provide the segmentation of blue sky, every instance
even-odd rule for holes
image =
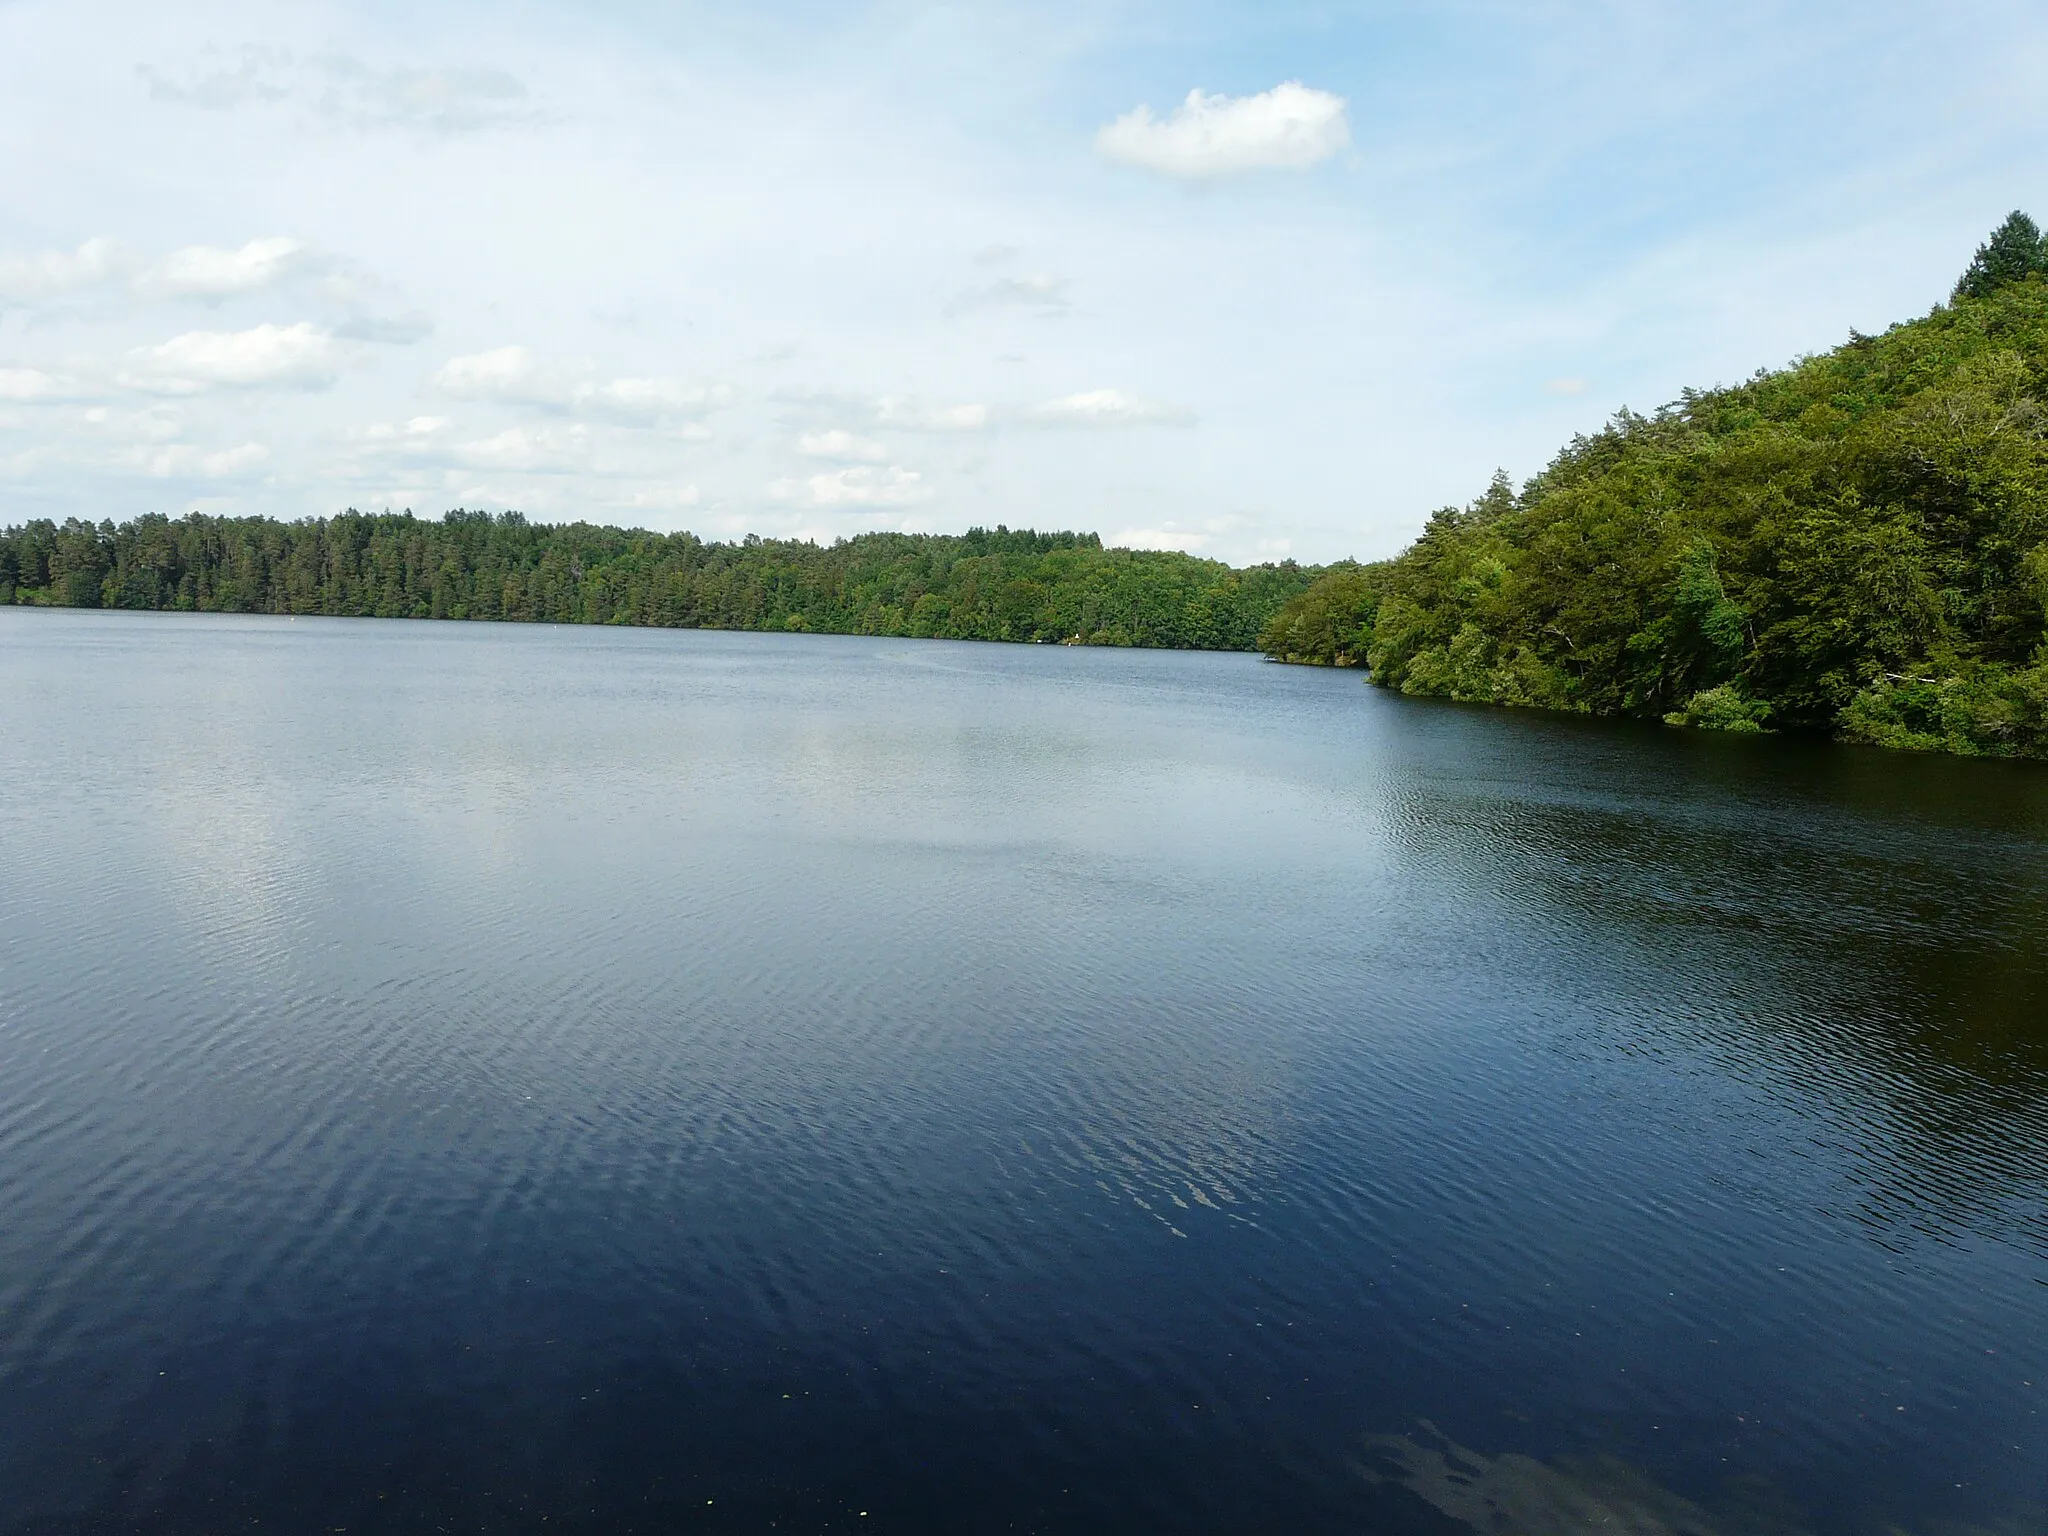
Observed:
[[[1439,505],[1470,499],[1498,465],[1523,478],[1576,431],[1926,310],[2010,207],[2048,215],[2048,10],[2019,4],[1323,4],[158,6],[0,2],[0,520],[211,510],[306,516],[355,507],[481,507],[735,536],[1032,524],[1244,560],[1387,555]]]

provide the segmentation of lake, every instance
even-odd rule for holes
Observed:
[[[1244,656],[717,633],[0,610],[0,1531],[1346,1531],[2016,1536],[2048,1525],[2048,770],[1442,705]]]

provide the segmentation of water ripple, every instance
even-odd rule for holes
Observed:
[[[641,1527],[874,1528],[1567,1529],[1595,1509],[1646,1533],[2019,1531],[2040,1509],[2048,1354],[2048,781],[2031,771],[1425,705],[1251,659],[753,636],[0,612],[1,773],[0,807],[0,1531]]]

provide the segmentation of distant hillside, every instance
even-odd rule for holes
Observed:
[[[1337,568],[1277,613],[1260,642],[1277,659],[1370,667],[1372,682],[1415,695],[1637,717],[1720,729],[1825,731],[1854,742],[1971,754],[2048,756],[2048,254],[2034,222],[2016,212],[1980,250],[1949,300],[1926,316],[1730,388],[1691,392],[1648,417],[1624,411],[1596,436],[1578,438],[1517,493],[1502,477],[1470,507],[1437,512],[1412,548],[1380,566]]]
[[[1289,563],[1239,569],[1181,553],[1104,549],[1095,534],[972,529],[964,536],[871,533],[830,545],[753,538],[730,543],[588,525],[544,526],[517,516],[455,511],[438,520],[349,512],[333,518],[286,523],[260,518],[144,516],[126,524],[37,521],[0,532],[0,604],[781,630],[1248,651],[1273,613],[1321,573]]]

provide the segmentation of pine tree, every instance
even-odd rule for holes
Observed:
[[[1493,523],[1513,511],[1516,505],[1516,496],[1512,483],[1504,469],[1496,469],[1488,489],[1471,507],[1470,514],[1476,521]]]
[[[2042,233],[2033,220],[2023,212],[2016,209],[1977,250],[1971,263],[1957,283],[1951,299],[1980,298],[2036,272],[2048,272],[2048,252],[2044,252]]]

